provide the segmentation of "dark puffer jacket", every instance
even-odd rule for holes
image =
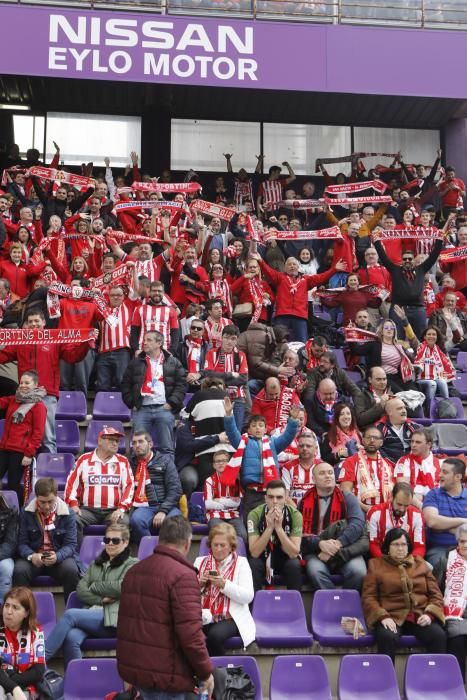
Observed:
[[[202,631],[200,593],[199,585],[194,568],[177,550],[160,544],[154,554],[131,568],[124,578],[120,603],[117,633],[117,656],[119,673],[124,680],[138,687],[158,689],[171,693],[182,693],[191,691],[195,684],[194,677],[205,681],[214,670],[206,648],[204,635]]]
[[[163,369],[163,374],[166,396],[166,402],[170,404],[174,413],[178,413],[182,407],[186,391],[186,383],[185,381],[186,373],[179,360],[172,356],[169,352],[163,351],[164,356]],[[130,363],[125,373],[121,384],[122,396],[125,403],[129,408],[141,408],[143,398],[141,394],[141,390],[146,373],[147,366],[145,353],[142,353]]]
[[[149,506],[154,507],[158,507],[159,511],[167,514],[178,505],[179,500],[182,494],[182,489],[178,472],[171,455],[167,454],[162,454],[156,450],[154,450],[151,458],[147,465],[151,484],[146,484],[146,494]],[[134,454],[130,457],[130,463],[136,476],[137,460]]]
[[[273,329],[261,323],[252,323],[245,332],[240,334],[237,345],[238,350],[245,352],[247,359],[249,371],[249,378],[264,380],[270,377],[277,377],[282,354],[288,347],[285,339],[282,343],[277,343]]]

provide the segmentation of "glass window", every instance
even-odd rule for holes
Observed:
[[[257,162],[256,157],[260,151],[260,124],[251,122],[240,122],[200,120],[171,119],[171,169],[176,170],[187,170],[192,169],[202,171],[226,171],[226,161],[223,154],[228,153],[232,154],[232,165],[235,172],[243,166],[250,172],[255,170]]]
[[[263,132],[265,160],[264,169],[265,174],[272,165],[281,165],[283,161],[288,161],[297,175],[313,175],[315,170],[315,162],[317,158],[348,156],[351,152],[351,127],[315,125],[265,123]],[[332,164],[325,166],[330,175],[334,175],[343,170],[350,169],[350,164]]]
[[[14,114],[13,117],[14,142],[19,146],[21,156],[25,156],[28,149],[35,148],[38,150],[42,157],[44,145],[44,140],[45,116],[36,116],[28,114]]]
[[[87,114],[76,114],[53,112],[48,112],[47,117],[46,159],[48,163],[55,152],[53,141],[57,142],[61,150],[61,158],[66,164],[75,165],[91,161],[97,166],[103,166],[105,156],[111,157],[111,166],[124,167],[130,162],[130,152],[134,151],[140,155],[141,151],[141,117]]]
[[[359,152],[372,152],[397,153],[400,149],[405,163],[420,163],[426,165],[432,165],[436,158],[436,152],[440,145],[440,136],[438,130],[403,129],[387,129],[367,127],[354,127],[354,151]],[[367,170],[373,168],[378,164],[389,165],[392,160],[382,157],[363,158]]]

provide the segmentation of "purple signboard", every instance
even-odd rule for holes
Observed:
[[[0,73],[68,78],[94,79],[306,91],[467,98],[467,81],[461,68],[467,53],[467,32],[455,32],[258,21],[232,20],[228,18],[180,17],[141,13],[83,11],[72,9],[0,5],[2,40]],[[448,56],[453,69],[440,68]],[[22,45],[28,50],[18,50],[18,27]]]

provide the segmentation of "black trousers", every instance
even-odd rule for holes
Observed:
[[[467,639],[467,635],[460,635],[453,637],[448,637],[447,646],[447,652],[453,654],[457,659],[461,672],[463,678],[465,683],[466,667]]]
[[[5,476],[3,475],[8,474],[7,490],[14,490],[17,494],[20,507],[23,505],[23,489],[21,485],[21,480],[23,475],[24,469],[21,463],[25,454],[6,450],[0,450],[0,481]]]
[[[236,623],[231,619],[226,619],[203,626],[203,630],[206,636],[206,644],[210,656],[223,656],[225,652],[224,644],[227,639],[234,636],[238,636],[239,632]]]
[[[300,591],[302,586],[302,568],[299,558],[291,559],[287,557],[281,562],[274,562],[274,572],[282,576],[285,580],[286,586],[288,590],[295,590]],[[249,562],[252,572],[254,588],[255,593],[263,588],[263,586],[266,582],[265,576],[266,574],[266,563],[263,557],[257,558],[249,557]]]
[[[402,634],[409,635],[414,635],[426,648],[429,653],[445,653],[447,643],[446,634],[444,630],[438,622],[434,621],[430,625],[423,627],[411,622],[406,622],[401,626],[397,626],[397,632],[394,633],[384,628],[381,623],[376,623],[375,632],[378,653],[387,654],[394,663],[396,650],[398,646],[399,639]]]
[[[71,592],[75,591],[80,578],[78,567],[74,559],[70,557],[65,559],[61,562],[49,567],[37,567],[25,559],[16,559],[13,574],[13,585],[31,587],[33,583],[33,579],[40,575],[48,575],[55,579],[58,585],[62,585],[64,589],[64,597],[66,602]]]

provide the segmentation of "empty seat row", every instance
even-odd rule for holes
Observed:
[[[103,420],[112,420],[129,421],[131,416],[131,410],[123,403],[121,392],[97,392],[93,404],[93,418]],[[85,420],[87,415],[87,401],[84,393],[77,391],[60,391],[56,415],[57,419],[73,419],[79,421]]]
[[[271,672],[269,695],[270,700],[331,700],[332,696],[328,672],[324,659],[317,655],[281,655],[274,658]],[[338,696],[340,700],[400,700],[400,693],[394,668],[389,657],[382,655],[349,655],[342,658],[338,678]],[[413,655],[407,658],[404,680],[404,689],[406,700],[436,700],[448,698],[463,700],[467,698],[457,661],[453,655]],[[116,659],[94,659],[71,660],[65,675],[65,700],[101,700],[107,693],[123,691],[123,682],[118,673]],[[255,658],[247,656],[226,656],[212,658],[215,667],[229,667],[240,666],[250,677],[255,686],[255,700],[262,700],[263,692],[259,670]]]

